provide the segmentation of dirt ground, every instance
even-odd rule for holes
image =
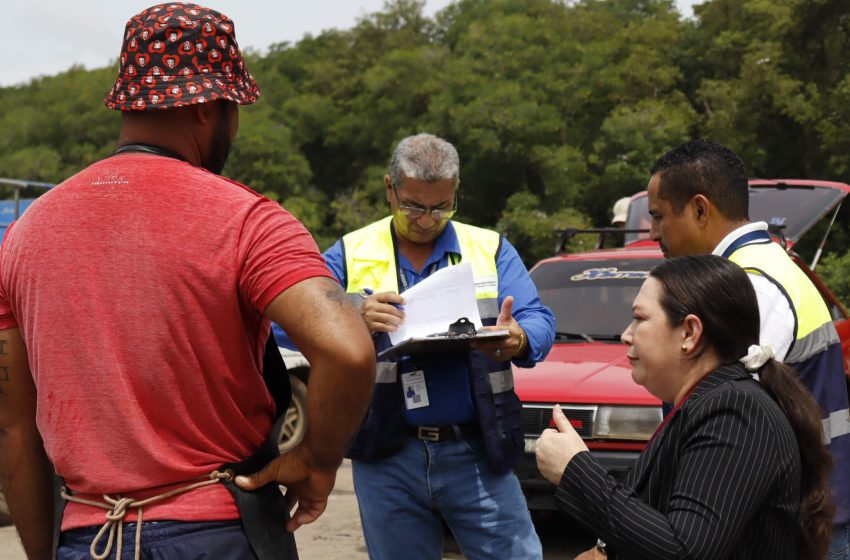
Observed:
[[[336,486],[330,498],[327,511],[314,523],[303,527],[296,532],[296,538],[300,560],[368,560],[362,533],[353,486],[350,461],[344,461],[339,473]],[[544,560],[561,560],[572,559],[579,552],[589,547],[588,536],[565,531],[563,518],[535,519],[544,547]],[[0,527],[0,560],[26,560],[13,526]],[[463,554],[449,551],[457,548],[449,540],[442,560],[463,560]]]

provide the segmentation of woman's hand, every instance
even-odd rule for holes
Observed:
[[[607,557],[607,555],[601,552],[600,552],[598,548],[594,546],[593,548],[582,553],[574,559],[577,560],[605,560]]]
[[[571,425],[561,409],[559,404],[553,408],[553,419],[556,429],[546,429],[536,443],[536,456],[538,468],[543,476],[557,486],[568,464],[577,453],[589,450],[584,442]]]

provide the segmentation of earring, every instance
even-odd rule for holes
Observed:
[[[683,343],[681,346],[681,351],[683,352],[687,352],[688,348],[686,344]]]

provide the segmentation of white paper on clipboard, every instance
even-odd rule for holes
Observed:
[[[471,266],[468,262],[438,270],[401,294],[405,301],[404,306],[405,320],[396,331],[388,334],[393,345],[412,338],[418,338],[447,331],[449,325],[462,317],[466,317],[478,330],[482,325],[476,301],[476,288]]]

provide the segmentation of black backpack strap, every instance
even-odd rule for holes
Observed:
[[[243,529],[258,560],[297,560],[298,556],[293,534],[286,530],[286,524],[289,520],[289,509],[277,483],[271,483],[251,492],[242,490],[231,480],[223,483],[233,497],[239,511]],[[220,469],[233,471],[237,475],[249,475],[263,468],[269,462],[279,455],[278,444],[288,408],[291,401],[291,388],[286,368],[273,334],[271,332],[263,355],[263,379],[276,405],[276,421],[263,444],[255,453],[241,462],[225,464]]]
[[[64,480],[54,473],[53,482],[54,486],[53,491],[54,510],[53,515],[52,555],[53,560],[57,560],[61,531],[61,524],[65,507],[67,502],[61,495],[61,490],[64,485]]]
[[[270,332],[265,349],[263,359],[263,379],[276,405],[276,418],[284,415],[291,401],[291,387],[287,373],[287,369],[275,340],[273,332]]]

